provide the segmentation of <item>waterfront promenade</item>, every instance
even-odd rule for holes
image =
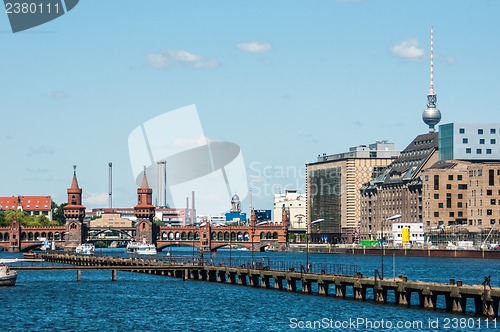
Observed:
[[[391,279],[380,279],[376,272],[374,276],[365,276],[358,272],[355,266],[336,264],[326,264],[322,267],[315,266],[312,271],[306,271],[302,265],[298,270],[289,263],[283,263],[267,261],[251,264],[245,264],[232,260],[233,264],[220,264],[216,266],[200,262],[176,260],[138,259],[103,256],[93,257],[59,254],[44,254],[43,259],[49,263],[68,265],[78,271],[89,269],[108,269],[114,271],[112,277],[116,281],[116,270],[124,270],[178,278],[185,280],[197,280],[288,291],[308,294],[315,293],[325,296],[332,295],[336,298],[347,298],[349,293],[352,299],[362,301],[372,300],[382,304],[395,304],[406,308],[418,307],[431,310],[440,309],[459,314],[466,313],[468,299],[472,300],[475,314],[487,317],[497,317],[500,298],[500,288],[490,286],[487,280],[481,285],[466,285],[459,280],[450,279],[448,284],[430,282],[412,281],[403,276]],[[439,307],[439,298],[444,298],[444,307]],[[50,269],[50,265],[45,264],[46,269]],[[412,301],[413,296],[418,300]],[[80,271],[76,278],[80,278]]]

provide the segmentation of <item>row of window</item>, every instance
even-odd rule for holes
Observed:
[[[462,141],[463,144],[467,144],[469,143],[469,139],[467,138],[463,138]],[[479,139],[479,144],[485,144],[486,140],[484,139]],[[490,144],[496,144],[496,139],[490,139]]]
[[[472,153],[472,149],[470,148],[466,148],[466,154],[470,154]],[[492,154],[492,150],[490,149],[485,149],[485,154]],[[482,154],[482,149],[478,148],[477,150],[476,148],[476,154]]]
[[[478,129],[477,130],[477,134],[481,135],[484,134],[484,129],[480,129],[482,128]],[[459,133],[461,134],[465,134],[466,132],[465,128],[459,128]],[[497,132],[495,128],[490,128],[489,133],[492,134],[496,134],[496,132]]]

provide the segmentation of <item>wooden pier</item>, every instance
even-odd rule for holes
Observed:
[[[224,266],[214,266],[181,262],[142,259],[84,256],[57,254],[45,254],[42,258],[47,262],[67,265],[44,266],[45,269],[71,269],[79,271],[76,279],[80,280],[81,271],[91,269],[112,270],[112,280],[116,280],[116,271],[120,270],[146,273],[174,277],[178,278],[225,283],[305,293],[312,293],[314,288],[318,294],[327,296],[331,294],[337,298],[346,298],[349,293],[355,300],[364,301],[368,300],[367,294],[371,293],[373,301],[384,304],[389,303],[411,308],[440,309],[459,314],[466,314],[467,299],[473,299],[473,312],[478,315],[489,317],[497,317],[500,298],[500,288],[496,287],[492,288],[486,281],[483,285],[465,285],[460,281],[450,280],[449,284],[415,281],[410,281],[404,276],[394,279],[383,279],[364,276],[359,273],[353,276],[319,273],[308,273],[304,271],[289,271],[271,270],[264,266],[260,268]],[[445,307],[438,307],[438,298],[444,298]],[[16,269],[36,269],[28,267],[12,267]],[[413,295],[418,299],[412,302]]]

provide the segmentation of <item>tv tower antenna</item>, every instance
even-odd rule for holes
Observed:
[[[434,90],[434,86],[433,77],[434,79],[433,70],[433,28],[431,25],[430,34],[430,90],[429,95],[435,95]]]
[[[434,83],[433,58],[434,60],[433,51],[433,28],[431,25],[430,34],[430,90],[427,96],[427,109],[423,111],[422,117],[423,121],[429,126],[429,133],[435,132],[435,126],[439,123],[441,119],[441,115],[440,111],[436,107],[437,100],[437,96],[434,91]]]

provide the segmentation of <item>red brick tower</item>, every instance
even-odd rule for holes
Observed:
[[[152,222],[155,215],[155,207],[152,203],[152,189],[149,187],[145,168],[141,187],[137,189],[138,198],[138,202],[134,209],[134,213],[137,219],[136,226],[136,241],[140,242],[145,240],[148,243],[156,244],[157,236],[159,232],[159,227]]]
[[[74,166],[74,173],[71,185],[71,187],[67,189],[68,199],[67,205],[64,208],[64,215],[66,219],[66,226],[65,249],[73,250],[81,243],[86,232],[84,228],[83,220],[85,216],[85,208],[82,204],[82,189],[79,187],[76,175],[76,165]]]

